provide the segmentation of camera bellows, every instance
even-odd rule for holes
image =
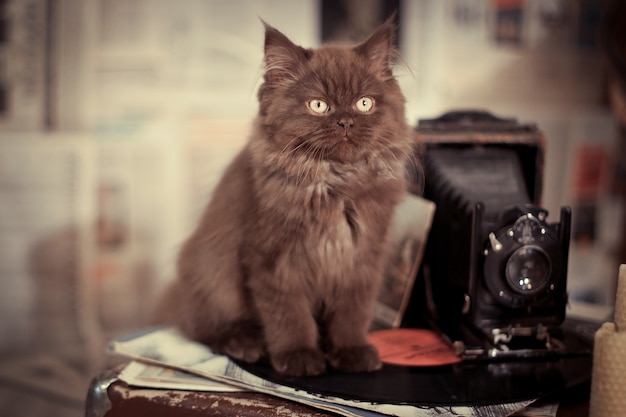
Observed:
[[[612,417],[620,415],[626,410],[626,263],[620,266],[617,292],[615,305],[614,322],[604,324],[596,333],[595,338],[590,405],[590,417]]]
[[[446,199],[457,204],[469,213],[473,210],[477,203],[482,203],[486,209],[488,218],[492,219],[508,206],[515,204],[524,204],[531,203],[531,198],[525,184],[523,170],[517,152],[513,149],[498,147],[451,147],[431,148],[424,158],[428,175],[428,184],[431,190],[436,189],[440,193],[446,193]]]

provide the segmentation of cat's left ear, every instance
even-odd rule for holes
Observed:
[[[397,13],[393,13],[385,22],[370,35],[368,39],[355,47],[356,52],[366,58],[370,65],[370,69],[378,76],[382,79],[388,79],[393,77],[392,69],[393,59],[399,55],[394,45],[396,37],[397,27],[395,22]]]

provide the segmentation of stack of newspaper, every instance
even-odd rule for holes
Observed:
[[[527,401],[481,406],[462,406],[428,407],[405,404],[388,404],[346,399],[313,393],[282,385],[263,379],[244,370],[226,356],[215,354],[205,345],[187,339],[173,328],[155,328],[115,340],[109,344],[109,352],[133,359],[120,374],[120,379],[132,386],[213,392],[254,391],[276,396],[349,417],[390,415],[395,416],[428,417],[445,415],[466,416],[539,416],[548,417],[556,415],[556,404],[550,404],[538,406],[532,401]]]

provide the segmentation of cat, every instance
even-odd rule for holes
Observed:
[[[347,372],[376,371],[382,366],[376,349],[368,342],[367,333],[382,275],[389,227],[394,209],[406,192],[406,166],[412,152],[412,132],[404,118],[405,100],[391,69],[397,53],[394,44],[395,24],[389,18],[363,42],[354,46],[324,45],[316,49],[301,48],[276,29],[265,23],[264,64],[263,82],[258,91],[259,109],[249,141],[226,169],[198,226],[179,251],[177,278],[167,292],[160,313],[189,337],[206,344],[214,351],[249,363],[265,358],[277,372],[295,376],[320,375],[330,368]]]

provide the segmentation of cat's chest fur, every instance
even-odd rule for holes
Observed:
[[[281,253],[287,258],[292,257],[307,260],[320,275],[342,275],[352,269],[369,245],[381,243],[376,241],[385,237],[375,235],[376,224],[381,222],[375,215],[382,196],[374,191],[380,189],[392,175],[389,164],[384,164],[384,170],[381,164],[371,160],[364,160],[350,164],[344,164],[304,158],[284,165],[280,158],[267,157],[265,152],[265,158],[259,162],[253,176],[260,218],[267,216],[273,219],[266,224],[274,230],[264,230],[262,235],[277,234],[275,244],[282,247]],[[264,228],[259,221],[254,221],[254,228]],[[277,229],[286,231],[281,237]]]
[[[303,232],[303,242],[311,261],[318,264],[321,272],[325,275],[333,275],[352,268],[362,242],[363,225],[359,218],[359,214],[349,198],[335,193],[331,185],[324,182],[309,185],[305,191],[305,201],[307,201],[308,221],[311,226]]]
[[[304,234],[309,246],[315,248],[315,252],[323,264],[334,270],[341,265],[352,265],[358,250],[364,243],[364,236],[367,232],[367,218],[360,212],[362,204],[369,202],[363,200],[363,192],[377,180],[368,166],[353,167],[339,166],[325,163],[315,171],[316,175],[310,184],[303,187],[294,184],[295,192],[301,194],[301,208],[305,217],[304,221],[311,226]]]
[[[320,228],[322,233],[336,239],[338,244],[348,245],[354,242],[359,228],[358,222],[359,216],[355,202],[363,192],[366,187],[367,173],[368,169],[361,167],[357,168],[351,167],[347,168],[326,163],[320,163],[311,173],[309,177],[300,181],[290,181],[290,193],[296,196],[297,203],[294,208],[301,211],[307,223]],[[360,173],[356,172],[360,168]]]

